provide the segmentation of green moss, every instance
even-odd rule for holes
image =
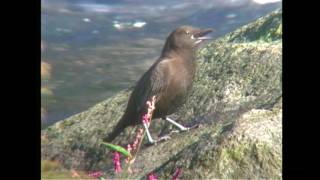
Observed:
[[[75,122],[71,120],[65,120],[61,122],[60,127],[60,128],[64,129],[63,128],[70,126],[72,126]]]
[[[227,155],[229,156],[226,156],[234,160],[235,161],[239,161],[239,163],[242,158],[243,158],[244,154],[243,155],[244,151],[244,147],[242,146],[238,146],[240,147],[237,147],[233,149],[227,149],[226,152]]]
[[[258,19],[258,20],[243,27],[238,29],[235,31],[228,34],[224,39],[229,41],[232,42],[245,42],[260,41],[269,42],[277,40],[282,38],[281,35],[278,30],[279,28],[279,24],[282,24],[282,10],[278,10],[273,12],[268,15]]]
[[[243,139],[240,144],[234,144],[231,142],[227,142],[233,144],[233,145],[226,146],[217,151],[217,153],[211,154],[216,156],[215,161],[211,161],[211,170],[212,168],[211,176],[214,178],[263,178],[280,178],[281,169],[281,160],[270,157],[270,152],[272,155],[273,151],[272,148],[265,144],[262,144],[258,146],[253,142]],[[270,166],[270,161],[275,161],[273,166]]]
[[[45,133],[46,134],[48,139],[50,140],[51,139],[55,139],[59,137],[59,132],[57,131],[58,130],[52,127],[49,127]]]

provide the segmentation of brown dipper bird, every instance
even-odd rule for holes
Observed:
[[[127,127],[136,125],[142,123],[142,115],[145,114],[147,110],[146,101],[151,100],[152,96],[156,96],[155,109],[153,115],[153,119],[160,118],[164,119],[175,125],[181,130],[185,130],[189,129],[168,118],[167,116],[175,112],[179,106],[180,106],[185,102],[188,91],[191,89],[196,67],[196,50],[202,40],[212,39],[204,36],[212,31],[212,29],[201,29],[189,26],[180,26],[168,36],[160,57],[139,80],[129,99],[126,110],[124,114],[114,129],[104,141],[110,142],[122,132]],[[151,137],[147,128],[146,130],[150,144],[156,142]]]

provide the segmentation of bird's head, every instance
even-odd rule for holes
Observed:
[[[197,47],[201,42],[205,40],[212,39],[211,37],[205,36],[214,30],[212,29],[202,29],[190,26],[180,26],[171,33],[167,39],[167,40],[166,44],[171,48],[176,48],[181,49],[179,48],[187,49],[191,48],[193,49]]]

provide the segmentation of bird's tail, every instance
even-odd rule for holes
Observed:
[[[123,116],[115,127],[114,127],[112,132],[108,134],[108,136],[102,140],[105,142],[110,142],[114,140],[124,129],[128,126]]]

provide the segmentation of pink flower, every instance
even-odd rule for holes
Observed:
[[[150,173],[148,176],[148,180],[158,180],[158,178],[154,173]]]
[[[144,130],[145,129],[142,128],[138,129],[134,142],[132,144],[128,144],[127,147],[128,152],[132,155],[134,156],[132,157],[130,156],[126,158],[125,162],[128,164],[133,162],[135,158],[134,158],[138,150],[142,140],[144,134]],[[142,123],[148,127],[149,127],[152,116],[152,114],[155,108],[155,96],[153,96],[152,99],[152,101],[147,101],[146,104],[148,106],[147,113],[142,116]],[[132,153],[133,151],[133,155]]]
[[[97,171],[95,172],[90,172],[89,175],[90,177],[97,178],[97,179],[101,177],[103,174],[101,171]]]
[[[143,124],[144,124],[148,125],[149,123],[149,119],[150,119],[148,114],[144,114],[146,115],[143,115],[142,120],[143,118]]]
[[[181,172],[181,168],[177,168],[173,177],[172,180],[178,180],[178,176],[179,176]]]
[[[138,145],[139,145],[140,140],[141,141],[144,130],[141,128],[139,128],[136,136],[134,141],[132,145],[132,150],[136,150]]]
[[[135,151],[136,151],[137,148],[142,138],[144,132],[143,128],[139,128],[136,135],[134,142],[131,144],[133,145],[129,144],[127,146],[127,150],[130,154]],[[125,161],[127,162],[125,163],[129,163],[130,162],[130,158],[132,157],[127,157]]]
[[[147,112],[144,116],[143,114],[142,120],[143,124],[147,124],[145,125],[149,126],[153,112],[155,108],[155,100],[156,100],[155,96],[153,96],[151,101],[147,101],[146,103],[147,107],[148,107]]]
[[[119,173],[122,169],[121,168],[120,157],[120,153],[116,151],[114,153],[113,161],[114,165],[115,173]]]

